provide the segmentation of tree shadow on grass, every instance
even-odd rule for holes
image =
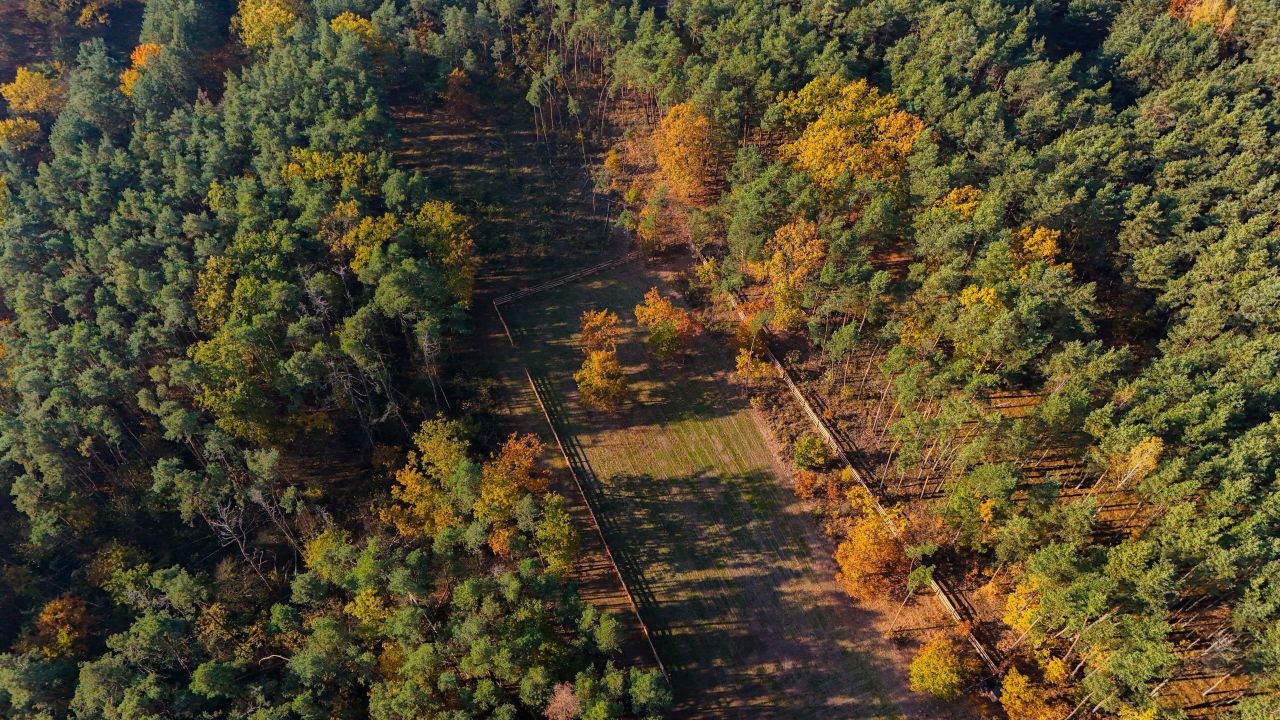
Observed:
[[[836,586],[830,549],[818,541],[814,520],[774,473],[772,460],[755,445],[765,439],[753,431],[739,436],[740,419],[747,401],[728,379],[731,360],[722,346],[696,349],[691,363],[662,365],[651,358],[635,330],[621,344],[620,355],[636,394],[616,413],[583,408],[571,377],[582,357],[573,342],[581,309],[625,307],[640,286],[623,278],[595,278],[595,286],[550,291],[522,303],[506,316],[517,345],[622,574],[671,676],[678,703],[673,717],[848,718],[894,714],[879,690],[877,660],[865,645],[873,615],[855,606]],[[592,458],[611,468],[602,478]]]
[[[883,713],[872,659],[858,653],[852,640],[871,618],[841,594],[807,545],[788,541],[788,524],[813,522],[806,516],[783,506],[762,517],[752,512],[738,489],[775,480],[766,472],[737,475],[715,474],[705,470],[686,476],[662,479],[646,474],[615,476],[600,485],[598,517],[671,676],[683,716],[714,717],[716,708],[750,710],[753,717],[799,717],[819,710],[827,717],[865,717]]]

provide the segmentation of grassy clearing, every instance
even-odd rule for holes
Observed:
[[[814,523],[781,480],[784,475],[742,394],[727,381],[732,361],[723,345],[709,337],[685,367],[654,362],[634,329],[619,349],[631,386],[631,396],[622,412],[604,414],[581,406],[572,377],[582,358],[573,341],[580,314],[587,309],[610,308],[633,325],[633,308],[657,277],[636,263],[505,306],[504,312],[525,361],[548,402],[623,572],[673,678],[681,716],[712,717],[855,717],[895,716],[894,707],[884,699],[873,645],[884,642],[868,635],[872,619],[843,596],[833,580],[835,567]]]

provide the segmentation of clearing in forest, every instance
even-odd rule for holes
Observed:
[[[535,379],[586,488],[603,530],[671,676],[680,717],[831,718],[929,716],[919,700],[902,692],[904,650],[882,638],[884,614],[859,608],[838,588],[829,542],[783,480],[786,475],[743,394],[728,381],[733,361],[725,345],[708,336],[681,363],[661,363],[648,353],[634,324],[633,309],[650,286],[662,284],[659,275],[635,262],[502,306],[519,354]],[[582,362],[575,338],[583,310],[613,309],[631,328],[618,348],[629,382],[629,398],[617,413],[595,411],[580,403],[573,375]]]
[[[453,364],[459,376],[499,380],[504,432],[536,432],[555,448],[522,368],[527,363],[552,407],[559,430],[582,473],[604,531],[671,675],[678,706],[673,718],[771,718],[954,717],[957,712],[906,690],[906,667],[919,640],[947,623],[928,604],[910,603],[898,626],[915,630],[909,643],[897,644],[884,638],[900,598],[858,607],[836,586],[832,544],[796,499],[745,399],[727,380],[734,361],[726,345],[709,336],[695,348],[693,364],[655,366],[637,336],[629,336],[620,347],[634,395],[619,414],[590,413],[580,405],[572,375],[582,360],[573,339],[583,309],[611,308],[634,325],[633,309],[650,286],[666,287],[661,276],[636,262],[502,307],[520,348],[514,356],[490,303],[490,299],[626,252],[609,233],[608,203],[593,196],[580,160],[549,151],[518,113],[520,97],[465,113],[423,108],[410,97],[392,113],[404,141],[397,163],[424,170],[444,195],[461,199],[462,209],[477,221],[475,235],[485,257],[472,314],[477,330]],[[544,458],[557,470],[557,489],[568,497],[585,545],[574,575],[586,600],[617,615],[626,629],[623,662],[645,664],[648,651],[579,496],[555,453]],[[476,95],[497,98],[499,89],[484,87]]]

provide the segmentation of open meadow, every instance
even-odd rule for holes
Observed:
[[[703,717],[741,717],[749,707],[752,717],[895,717],[921,701],[905,695],[887,698],[881,677],[898,653],[875,629],[872,613],[855,606],[834,582],[835,564],[814,519],[785,484],[786,475],[742,392],[728,381],[733,359],[722,342],[704,335],[692,358],[664,363],[650,356],[634,323],[633,308],[659,276],[634,262],[502,307],[520,356],[538,384],[624,575],[672,677],[679,715]],[[619,411],[605,413],[582,405],[572,376],[582,359],[574,339],[583,310],[608,308],[631,324],[618,350],[627,373],[630,394]]]

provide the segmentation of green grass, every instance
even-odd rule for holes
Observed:
[[[524,360],[542,392],[622,571],[672,675],[678,702],[676,715],[685,717],[826,718],[893,716],[895,711],[882,698],[873,654],[864,646],[869,618],[837,590],[829,547],[781,477],[780,468],[744,397],[728,380],[733,358],[716,338],[705,338],[687,364],[659,364],[648,355],[634,326],[633,308],[657,278],[638,264],[631,264],[511,304],[502,309]],[[619,349],[628,374],[630,397],[617,413],[598,412],[581,405],[572,376],[582,359],[573,339],[583,310],[611,308],[632,328]]]

